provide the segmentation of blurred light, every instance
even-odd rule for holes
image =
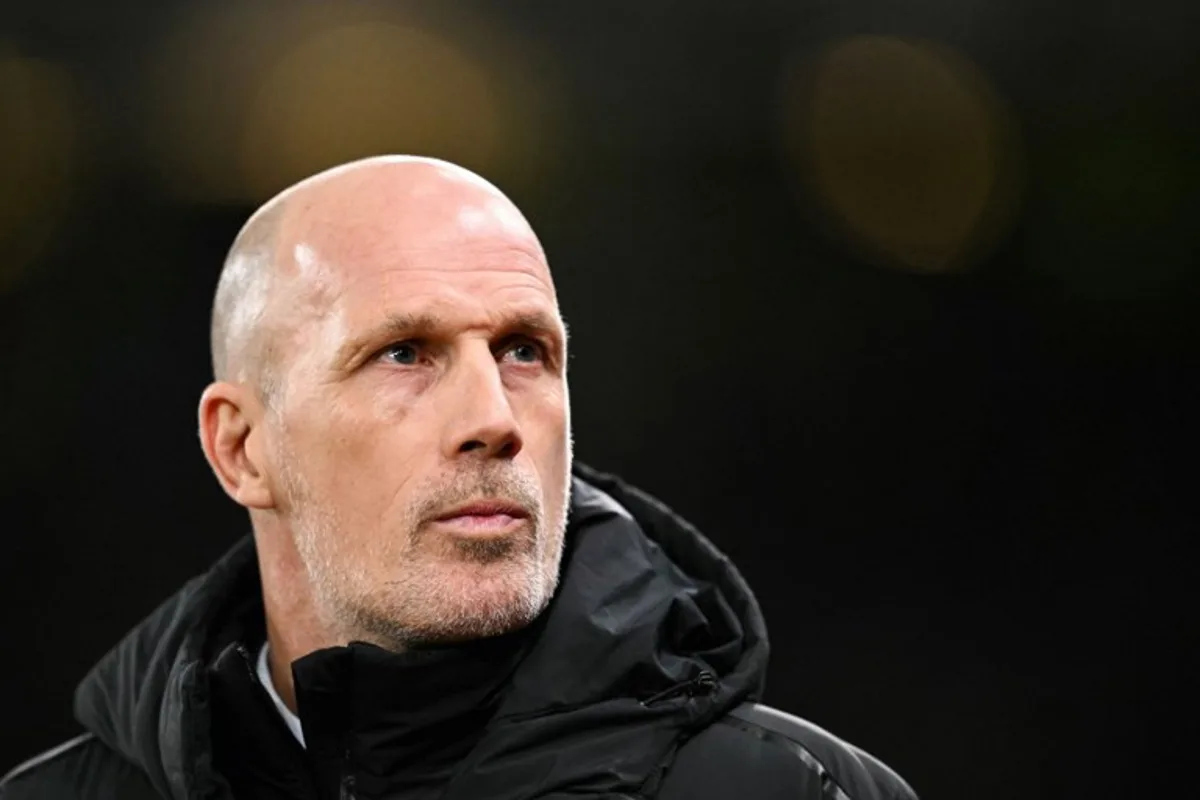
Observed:
[[[75,133],[74,94],[66,71],[53,63],[7,55],[0,42],[0,290],[11,284],[36,256],[41,247],[46,244],[70,197],[72,168],[75,160]]]
[[[993,245],[1015,206],[1018,170],[1015,128],[985,78],[969,61],[941,46],[889,37],[863,36],[837,42],[814,57],[796,64],[785,74],[783,101],[786,149],[803,178],[808,198],[836,234],[867,259],[882,265],[918,272],[942,272],[965,268]]]
[[[197,18],[185,19],[156,56],[149,93],[149,143],[163,179],[175,193],[193,200],[236,203],[259,202],[294,181],[337,163],[379,153],[410,153],[441,157],[488,174],[536,173],[545,122],[535,83],[526,79],[520,51],[501,30],[458,19],[449,24],[447,6],[439,6],[439,21],[403,18],[397,11],[351,4],[256,3],[203,5]]]
[[[248,116],[242,168],[252,192],[268,195],[321,168],[368,155],[392,152],[435,154],[461,163],[485,164],[495,156],[502,133],[496,102],[484,72],[453,46],[422,30],[383,23],[367,23],[325,30],[300,43],[277,64],[263,82]]]

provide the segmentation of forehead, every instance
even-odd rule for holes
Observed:
[[[362,325],[374,324],[379,317],[400,314],[423,314],[443,320],[447,324],[466,326],[479,325],[506,317],[539,313],[557,316],[557,303],[549,272],[540,256],[518,248],[482,248],[459,247],[406,253],[377,268],[349,270],[336,277],[326,310],[350,333]]]
[[[309,243],[331,261],[367,263],[387,259],[391,253],[466,246],[523,245],[540,254],[540,244],[521,212],[499,190],[472,174],[428,165],[386,165],[348,173],[304,189],[288,201],[284,240]]]
[[[333,244],[316,240],[297,243],[292,254],[299,274],[324,290],[330,310],[346,313],[359,312],[368,313],[382,308],[435,304],[448,307],[521,300],[527,303],[542,300],[555,305],[555,292],[549,269],[537,240],[527,228],[511,232],[496,223],[494,217],[482,222],[478,208],[466,207],[456,225],[424,230],[417,236],[397,236],[393,230],[382,236],[347,237]]]
[[[519,211],[504,197],[469,185],[390,193],[385,191],[371,197],[353,193],[302,206],[288,222],[282,255],[289,263],[299,291],[297,311],[308,311],[296,322],[304,327],[321,329],[321,338],[334,346],[396,314],[428,314],[453,325],[484,326],[512,317],[539,314],[553,318],[558,315],[554,286],[539,241]]]

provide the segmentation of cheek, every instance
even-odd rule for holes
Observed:
[[[324,403],[312,403],[302,429],[298,426],[288,433],[300,462],[297,466],[302,470],[323,504],[333,507],[339,517],[349,522],[379,521],[381,512],[385,514],[412,467],[412,436],[404,436],[403,415],[390,414],[380,401],[355,402],[330,400]]]
[[[380,368],[369,367],[361,377],[361,383],[354,387],[356,405],[360,406],[363,416],[377,423],[394,423],[406,418],[416,411],[419,400],[429,387],[431,378],[426,374],[407,374],[376,366]]]
[[[530,423],[526,430],[526,439],[537,461],[537,466],[547,493],[553,498],[567,479],[565,473],[570,460],[570,414],[566,391],[565,387],[542,395],[529,417]]]

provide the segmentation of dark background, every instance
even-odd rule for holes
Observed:
[[[693,521],[735,559],[759,594],[774,640],[767,701],[812,720],[888,760],[926,799],[1150,796],[1191,760],[1191,744],[1167,725],[1196,669],[1180,647],[1194,632],[1183,543],[1191,512],[1200,153],[1200,5],[1182,0],[1083,4],[1032,0],[820,1],[449,4],[3,2],[0,18],[0,600],[0,770],[75,733],[69,704],[74,683],[139,618],[247,530],[247,520],[212,480],[196,440],[195,403],[209,376],[207,313],[224,252],[248,212],[288,182],[345,159],[380,152],[416,152],[454,159],[491,177],[524,209],[545,242],[573,338],[572,387],[579,458],[650,489]]]

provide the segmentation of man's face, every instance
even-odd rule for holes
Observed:
[[[557,582],[567,509],[571,455],[565,335],[545,257],[523,218],[503,199],[461,182],[434,190],[415,204],[412,197],[352,185],[338,195],[297,211],[282,232],[284,253],[293,263],[287,312],[296,320],[279,345],[282,387],[268,422],[279,514],[290,530],[310,578],[321,617],[342,636],[398,646],[492,636],[527,624],[546,606]]]

